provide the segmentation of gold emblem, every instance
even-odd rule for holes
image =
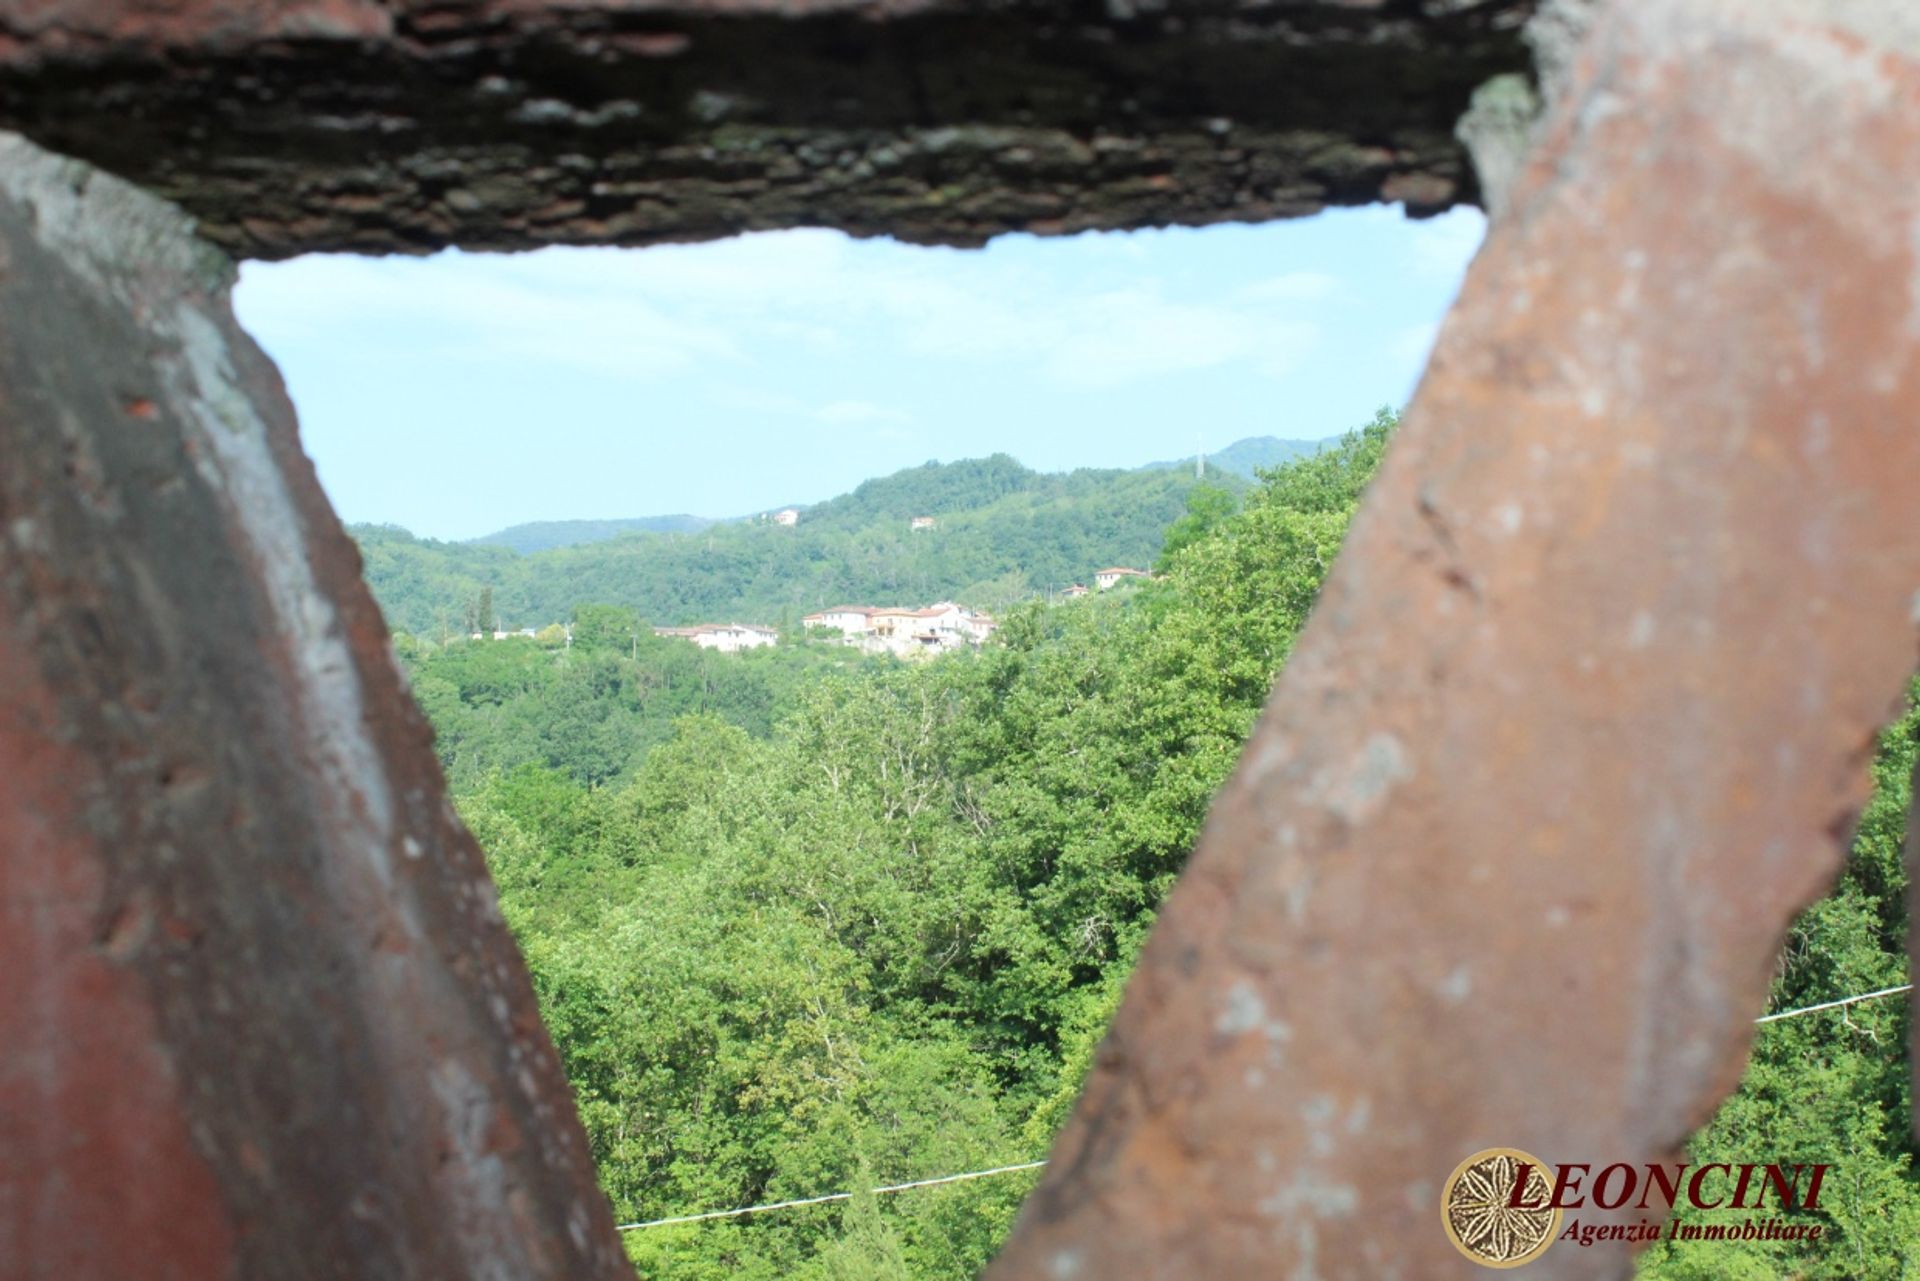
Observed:
[[[1552,1190],[1545,1163],[1518,1149],[1500,1148],[1479,1152],[1459,1164],[1446,1181],[1442,1195],[1442,1219],[1448,1237],[1460,1251],[1475,1262],[1491,1268],[1514,1268],[1538,1258],[1558,1236],[1563,1211],[1546,1208]],[[1520,1165],[1531,1165],[1519,1207],[1510,1204]]]

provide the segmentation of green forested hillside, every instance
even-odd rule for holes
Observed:
[[[1259,473],[1311,455],[1338,442],[1338,438],[1319,440],[1288,439],[1267,435],[1238,439],[1223,449],[1205,455],[1206,471],[1227,473],[1246,479],[1256,479]],[[1184,459],[1154,463],[1152,467],[1170,469],[1191,469],[1194,459],[1190,456]]]
[[[1010,609],[993,644],[926,663],[862,660],[836,648],[797,646],[766,667],[647,644],[630,612],[583,608],[572,650],[511,641],[402,648],[454,764],[460,809],[484,846],[577,1095],[606,1189],[622,1221],[648,1220],[992,1167],[1043,1157],[1150,926],[1307,613],[1393,425],[1387,414],[1336,450],[1279,469],[1234,506],[1200,496],[1167,534],[1163,580],[1138,590]],[[1662,1281],[1781,1277],[1899,1281],[1920,1272],[1920,1191],[1912,1174],[1904,1002],[1887,1001],[1760,1028],[1745,1087],[1693,1141],[1697,1160],[1835,1162],[1820,1211],[1825,1241],[1663,1244],[1642,1259],[1641,1276]],[[1034,1176],[1017,1174],[900,1194],[635,1232],[624,1239],[645,1278],[953,1281],[976,1274],[1006,1230]],[[1920,717],[1911,713],[1882,737],[1876,790],[1841,887],[1796,924],[1774,983],[1777,1005],[1806,1005],[1901,981],[1904,877],[1898,855]],[[690,711],[662,726],[647,708]],[[641,731],[659,741],[620,758]]]
[[[436,644],[400,634],[395,647],[410,673],[416,698],[435,726],[437,752],[456,790],[529,764],[557,771],[586,786],[597,786],[627,778],[651,749],[673,735],[677,720],[704,714],[762,739],[797,709],[804,692],[825,675],[897,662],[796,633],[777,646],[730,654],[697,648],[683,639],[658,637],[626,607],[585,605],[575,608],[572,646],[552,628],[542,637]]]
[[[564,620],[579,601],[625,605],[655,624],[734,620],[776,624],[838,602],[923,603],[947,597],[990,610],[1080,580],[1110,563],[1145,567],[1159,551],[1163,531],[1184,509],[1192,474],[1172,471],[1081,471],[1042,475],[1000,456],[924,466],[866,482],[847,495],[804,509],[798,526],[733,521],[690,534],[648,533],[521,556],[503,547],[423,541],[391,526],[355,526],[369,581],[395,629],[433,638],[464,631],[468,609],[488,587],[500,625],[509,631]],[[911,531],[907,522],[920,514],[937,518],[934,530]],[[1207,483],[1242,491],[1246,482],[1216,475]]]
[[[696,533],[718,523],[714,519],[684,514],[598,520],[577,519],[523,523],[471,540],[474,545],[503,547],[526,554],[606,540],[634,533]]]
[[[1344,449],[1257,490],[1244,511],[1190,521],[1163,584],[1011,610],[994,645],[924,663],[871,662],[797,683],[791,711],[765,735],[716,714],[687,717],[617,786],[586,787],[583,773],[528,766],[463,786],[459,804],[487,851],[575,1087],[607,1187],[622,1219],[644,1219],[1008,1163],[1043,1155],[1144,935],[1304,616],[1389,430],[1385,419]],[[642,1276],[677,1278],[964,1278],[980,1269],[1032,1179],[1015,1175],[870,1202],[636,1233],[627,1239]],[[499,648],[496,641],[421,653],[410,660],[422,686],[450,652]],[[883,483],[853,496],[878,511],[894,500]],[[629,696],[602,679],[609,703]]]

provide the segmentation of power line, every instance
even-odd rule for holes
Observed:
[[[815,1197],[618,1225],[617,1230],[623,1232],[742,1216],[776,1210],[849,1200],[856,1194],[848,1190]],[[881,1195],[1041,1168],[1047,1163],[1042,1160],[949,1175],[874,1188],[871,1194]],[[1913,991],[1914,984],[1910,983],[1762,1016],[1753,1021],[1757,1024],[1766,1024]]]
[[[851,1199],[856,1194],[850,1191],[760,1205],[618,1225],[617,1230],[624,1232],[669,1225],[682,1224]],[[879,1195],[1039,1168],[1045,1165],[1046,1161],[1034,1161],[873,1188],[870,1193]]]
[[[1755,1024],[1763,1024],[1821,1011],[1844,1007],[1863,1002],[1912,991],[1914,984],[1908,983],[1871,992],[1764,1016],[1755,1020]]]

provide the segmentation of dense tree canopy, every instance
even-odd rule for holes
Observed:
[[[418,691],[440,730],[462,811],[489,854],[509,921],[524,946],[617,1214],[639,1221],[1008,1164],[1045,1155],[1150,925],[1305,618],[1394,424],[1385,412],[1339,448],[1270,473],[1234,508],[1196,490],[1185,516],[1173,505],[1161,580],[1133,590],[1013,608],[993,645],[925,663],[863,660],[838,647],[799,645],[724,657],[652,637],[628,607],[581,607],[571,650],[529,640],[409,649]],[[1695,1243],[1655,1247],[1641,1267],[1647,1277],[1909,1277],[1920,1267],[1920,1199],[1910,1167],[1904,1006],[1888,1002],[1761,1028],[1747,1084],[1696,1140],[1713,1159],[1838,1162],[1820,1213],[1832,1236],[1820,1245]],[[1019,1174],[890,1196],[636,1232],[626,1238],[642,1276],[681,1278],[966,1278],[989,1258],[1034,1176]],[[1920,715],[1889,728],[1876,767],[1879,786],[1842,885],[1795,927],[1775,987],[1780,1003],[1806,1004],[1900,981],[1904,886],[1899,850]],[[868,512],[911,513],[882,486],[853,496]],[[1002,467],[971,480],[1021,495],[1019,478]]]
[[[709,714],[764,738],[796,706],[803,691],[823,673],[892,662],[795,633],[779,645],[732,654],[700,649],[684,639],[658,637],[630,608],[586,604],[574,612],[571,641],[558,626],[541,635],[439,645],[401,634],[395,645],[411,676],[415,695],[435,727],[438,752],[456,790],[526,764],[549,768],[591,787],[626,777],[653,747],[671,736],[675,721],[686,715]]]

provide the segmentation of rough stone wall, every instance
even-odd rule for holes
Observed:
[[[478,851],[449,808],[426,726],[404,691],[354,550],[317,488],[276,371],[230,317],[226,257],[193,238],[180,212],[117,181],[7,138],[0,141],[0,1128],[0,1275],[12,1281],[593,1278],[627,1275],[561,1073]]]
[[[1912,424],[1920,375],[1920,10],[1844,0],[1603,4],[1562,103],[1471,273],[1417,398],[1240,766],[1160,920],[1080,1104],[990,1281],[1090,1278],[1415,1278],[1482,1275],[1441,1234],[1440,1183],[1470,1153],[1510,1145],[1551,1163],[1671,1160],[1737,1080],[1788,921],[1829,884],[1868,789],[1875,730],[1900,709],[1920,619],[1920,437]],[[1551,1247],[1527,1275],[1570,1279],[1629,1276],[1628,1245]]]
[[[1528,63],[1517,30],[1532,0],[820,0],[174,0],[0,0],[0,124],[130,179],[195,213],[206,237],[242,256],[278,257],[312,250],[425,251],[447,245],[519,249],[557,242],[638,244],[805,223],[961,245],[1013,229],[1039,232],[1272,218],[1385,199],[1428,213],[1474,197],[1473,177],[1452,129],[1477,84]]]

